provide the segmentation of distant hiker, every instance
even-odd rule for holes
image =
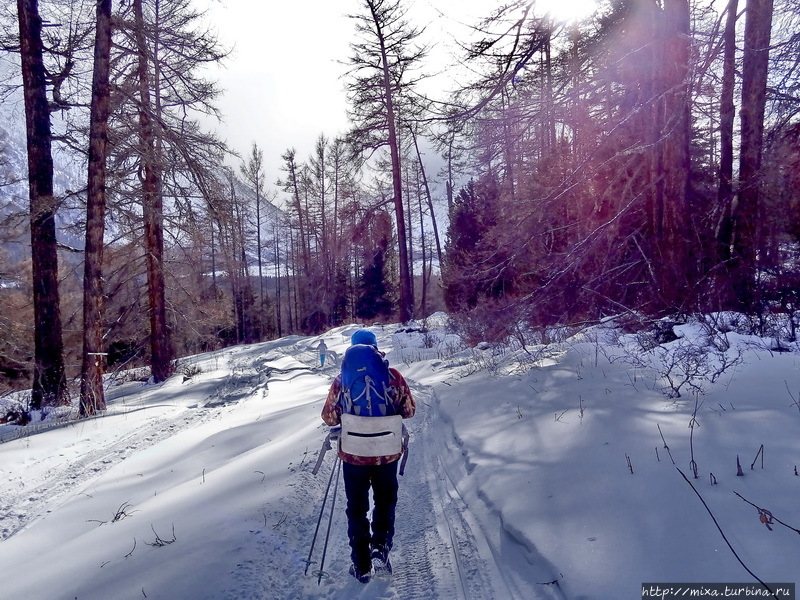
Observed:
[[[397,472],[402,450],[400,439],[403,419],[412,417],[415,413],[415,403],[405,379],[396,369],[390,367],[378,349],[375,335],[364,328],[352,335],[351,344],[342,361],[341,372],[332,383],[321,415],[324,422],[331,426],[342,424],[339,448],[347,500],[348,534],[350,543],[352,564],[349,571],[363,584],[370,580],[373,558],[377,567],[392,570],[389,557],[394,535],[398,485]],[[370,487],[373,492],[374,507],[371,525],[368,518]]]
[[[324,340],[320,340],[318,347],[317,345],[317,350],[319,354],[320,362],[320,367],[324,367],[326,356],[328,350]]]

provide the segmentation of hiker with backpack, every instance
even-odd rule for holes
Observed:
[[[350,573],[364,584],[370,580],[373,559],[377,567],[392,571],[389,557],[394,535],[398,485],[398,462],[402,455],[403,420],[415,415],[415,403],[405,379],[396,369],[390,367],[379,350],[375,334],[362,328],[351,336],[351,343],[342,360],[341,372],[332,383],[321,415],[324,422],[331,426],[342,425],[339,446],[347,503],[348,530],[352,563]],[[371,524],[368,518],[370,488],[373,493],[374,506]]]

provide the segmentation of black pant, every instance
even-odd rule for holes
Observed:
[[[397,501],[398,482],[397,477],[397,461],[385,465],[375,466],[365,466],[343,463],[343,473],[347,502],[348,532],[353,563],[363,572],[368,571],[370,566],[370,545],[391,549],[394,532],[395,512]],[[370,486],[373,491],[374,507],[372,515],[371,531],[367,514],[369,507],[369,494]]]

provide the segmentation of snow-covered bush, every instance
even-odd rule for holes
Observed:
[[[742,348],[734,347],[729,340],[727,324],[719,327],[719,323],[733,323],[732,319],[726,318],[718,322],[701,316],[684,322],[666,319],[652,322],[634,333],[619,335],[618,344],[623,351],[622,358],[633,367],[650,370],[656,375],[656,385],[661,386],[665,394],[672,398],[679,398],[687,389],[697,394],[703,394],[707,385],[715,383],[722,375],[729,372],[743,362]]]

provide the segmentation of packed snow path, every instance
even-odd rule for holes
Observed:
[[[278,481],[261,474],[260,489],[278,488],[269,501],[256,502],[257,511],[237,512],[238,528],[247,530],[226,546],[209,542],[205,559],[219,553],[220,568],[229,563],[228,572],[215,574],[216,591],[206,589],[209,598],[244,599],[358,598],[436,600],[561,598],[556,577],[542,559],[503,530],[502,522],[469,487],[469,466],[450,424],[442,422],[434,389],[410,381],[418,407],[416,416],[407,423],[413,438],[405,476],[400,478],[395,545],[392,555],[394,575],[380,574],[364,586],[347,573],[350,563],[347,541],[344,488],[340,481],[322,577],[318,577],[333,492],[332,488],[307,576],[304,571],[329,473],[336,463],[335,451],[329,452],[318,475],[310,473],[326,430],[318,416],[326,390],[339,365],[318,369],[308,341],[291,340],[210,354],[197,359],[200,373],[195,381],[181,381],[181,375],[159,387],[132,382],[110,392],[110,409],[104,417],[61,427],[42,427],[29,437],[10,436],[3,448],[11,462],[18,460],[24,468],[9,470],[0,494],[0,508],[3,514],[2,539],[14,545],[25,530],[48,535],[36,525],[60,510],[73,511],[72,505],[91,504],[86,522],[73,521],[71,526],[91,529],[112,522],[116,509],[128,524],[137,518],[143,500],[127,491],[115,491],[113,501],[95,490],[126,486],[108,483],[135,468],[134,479],[146,481],[159,469],[148,455],[161,455],[160,479],[181,472],[169,456],[180,453],[182,439],[236,439],[240,453],[268,453],[276,431],[297,425],[302,434],[291,434],[292,444],[285,450],[291,461]],[[270,409],[286,421],[284,425],[270,424],[263,436],[243,437],[235,423],[257,410],[256,420],[275,421]],[[231,489],[208,512],[231,513],[240,500]],[[302,381],[320,391],[315,396],[303,393],[299,402],[283,391]],[[98,581],[97,589],[73,594],[80,599],[106,594]],[[122,564],[128,576],[135,579],[134,564],[125,556]],[[178,520],[176,536],[183,542],[187,525]],[[513,546],[520,564],[509,564],[508,545]],[[117,560],[103,560],[100,572],[110,571]],[[206,468],[191,476],[198,483],[205,483]],[[192,432],[205,428],[215,433],[206,438]],[[170,536],[162,523],[157,535]],[[246,424],[247,429],[257,430],[259,423]],[[191,533],[202,538],[200,529]]]

